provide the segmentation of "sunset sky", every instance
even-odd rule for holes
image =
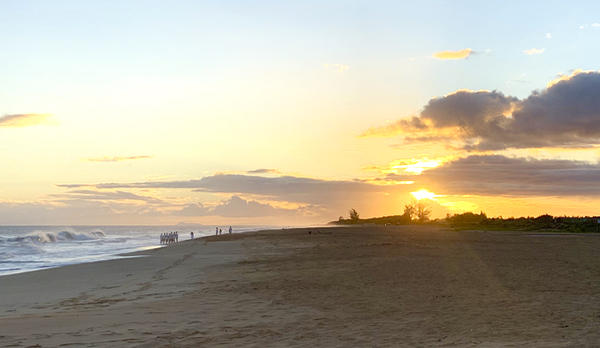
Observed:
[[[0,11],[0,224],[175,224],[179,222],[211,224],[306,225],[335,220],[354,208],[364,217],[402,214],[405,203],[415,196],[430,201],[434,218],[467,211],[484,211],[489,216],[600,215],[600,1],[553,2],[549,1],[170,1],[1,0]]]

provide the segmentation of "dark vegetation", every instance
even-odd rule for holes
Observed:
[[[511,217],[505,219],[501,217],[493,218],[488,218],[485,213],[475,214],[471,212],[461,214],[447,215],[445,221],[452,227],[459,229],[477,229],[507,231],[530,231],[539,230],[580,233],[600,232],[600,217],[556,217],[546,214],[535,217],[523,217],[517,218]]]
[[[380,225],[404,225],[414,223],[423,223],[443,225],[462,230],[517,231],[548,231],[578,233],[587,233],[600,232],[600,217],[556,217],[546,214],[535,217],[506,218],[500,217],[488,218],[484,211],[478,214],[470,212],[452,215],[448,214],[445,219],[430,220],[431,208],[427,203],[415,200],[406,205],[403,215],[397,215],[365,219],[361,219],[354,208],[349,211],[349,220],[340,217],[338,221],[329,222],[330,224],[345,225],[367,224]]]
[[[359,213],[353,208],[349,210],[349,219],[344,219],[341,215],[338,221],[333,221],[329,224],[347,225],[362,224],[391,225],[401,225],[408,224],[412,222],[418,222],[422,223],[428,221],[432,210],[431,205],[423,201],[419,201],[415,199],[405,205],[404,213],[401,215],[397,215],[366,219],[360,219]]]

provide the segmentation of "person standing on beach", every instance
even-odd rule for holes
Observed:
[[[194,233],[192,230],[190,233],[190,239],[194,239]]]
[[[223,234],[222,233],[222,229],[219,229],[219,235]]]
[[[233,233],[232,232],[232,228],[230,225],[229,230],[229,234]]]
[[[219,231],[218,227],[216,227],[216,235],[218,235]]]

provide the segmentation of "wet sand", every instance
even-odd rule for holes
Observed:
[[[472,231],[457,231],[425,226],[310,228],[215,236],[178,243],[165,248],[139,253],[147,256],[71,266],[36,272],[0,277],[0,347],[419,347],[596,347],[600,341],[600,235],[557,235]]]

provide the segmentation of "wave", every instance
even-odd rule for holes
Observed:
[[[73,241],[96,241],[103,240],[107,236],[101,231],[97,231],[82,233],[71,231],[65,231],[57,232],[35,231],[23,236],[4,238],[0,238],[0,244],[19,244],[24,247],[28,244],[38,244],[53,243]]]
[[[13,254],[5,252],[0,252],[0,263],[5,262],[2,260],[6,260],[11,259],[15,256]]]

